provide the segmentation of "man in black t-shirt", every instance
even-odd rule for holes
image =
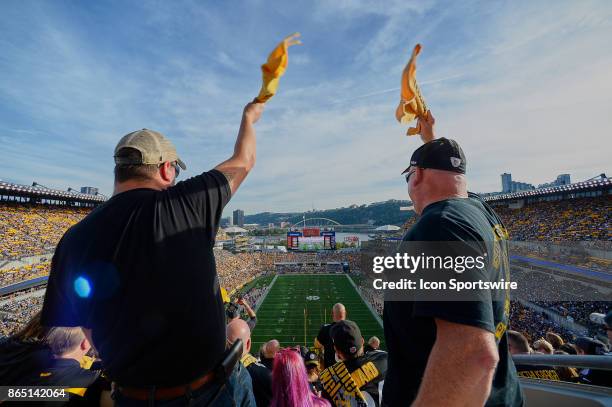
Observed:
[[[361,405],[365,406],[368,400],[372,401],[378,407],[380,396],[380,387],[385,378],[387,367],[387,352],[373,351],[364,354],[364,341],[359,328],[355,322],[348,320],[343,320],[334,324],[331,332],[334,348],[340,361],[327,368],[320,373],[320,379],[323,389],[322,396],[329,400],[336,406],[355,405]]]
[[[263,344],[260,354],[260,362],[270,370],[272,370],[275,356],[280,350],[280,344],[278,340],[273,339]]]
[[[332,327],[339,321],[346,320],[346,310],[344,305],[340,303],[336,303],[332,308],[332,312],[331,313],[333,322],[329,324],[324,324],[321,328],[315,340],[315,348],[323,348],[324,367],[328,367],[336,363],[335,354],[331,333]]]
[[[160,133],[145,129],[133,132],[123,137],[115,147],[115,187],[113,196],[66,232],[58,244],[53,259],[41,319],[44,326],[81,326],[101,357],[106,375],[117,384],[120,393],[141,399],[158,398],[162,395],[197,397],[202,389],[221,385],[213,369],[219,365],[225,351],[225,319],[213,249],[219,222],[223,209],[253,167],[255,160],[255,125],[261,114],[264,104],[250,103],[245,107],[233,155],[214,169],[175,184],[181,168],[187,169],[172,143]],[[233,391],[231,381],[226,391]]]
[[[484,290],[480,290],[478,300],[454,302],[435,301],[384,301],[384,326],[389,362],[383,394],[383,404],[389,406],[428,406],[457,405],[522,406],[523,399],[515,368],[508,351],[506,330],[509,311],[509,299],[496,301]],[[414,152],[405,173],[409,195],[420,218],[404,237],[406,242],[468,242],[482,253],[487,250],[485,242],[495,242],[497,255],[495,264],[488,264],[484,270],[497,274],[482,277],[496,282],[500,274],[506,277],[509,270],[507,247],[507,233],[500,219],[489,206],[473,194],[468,195],[465,175],[466,161],[462,150],[455,141],[443,138],[434,140],[433,131],[434,120],[429,111],[425,119],[420,119],[421,136],[425,144]],[[419,277],[428,279],[426,272]]]

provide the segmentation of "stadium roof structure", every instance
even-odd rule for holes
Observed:
[[[101,203],[107,200],[103,195],[95,195],[52,189],[40,186],[30,186],[0,181],[0,196],[10,196],[31,198],[38,199],[44,199],[66,201],[88,203]]]
[[[247,232],[247,230],[237,226],[233,226],[225,229],[223,231],[228,234],[245,233]]]
[[[374,230],[377,231],[396,231],[400,230],[400,227],[393,225],[385,225],[378,227]]]
[[[571,184],[552,187],[540,188],[536,189],[511,193],[492,195],[485,197],[484,200],[488,202],[494,202],[518,199],[527,198],[533,198],[542,197],[550,195],[570,194],[600,190],[604,190],[612,188],[612,178],[608,177],[603,179],[589,180]]]

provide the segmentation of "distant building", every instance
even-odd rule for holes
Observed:
[[[287,228],[291,226],[291,223],[289,222],[283,221],[281,222],[280,223],[280,228]]]
[[[526,183],[517,181],[513,181],[510,173],[503,173],[501,175],[502,189],[502,193],[511,193],[521,191],[532,190],[536,188],[531,184]]]
[[[231,217],[226,217],[221,219],[220,226],[224,228],[227,227],[231,226]]]
[[[94,187],[88,186],[85,186],[81,187],[81,193],[86,194],[93,195],[97,195],[99,191],[99,189]]]
[[[239,209],[238,209],[233,212],[233,224],[237,226],[243,227],[244,225],[244,211]]]
[[[541,184],[537,187],[539,188],[543,188],[567,185],[571,184],[571,179],[570,174],[561,174],[557,176],[556,180],[553,181],[548,183]]]
[[[512,177],[510,173],[502,173],[501,176],[502,189],[502,193],[506,193],[511,192]]]
[[[275,225],[274,223],[268,223],[268,229],[274,229]]]
[[[517,192],[521,191],[532,190],[536,188],[531,184],[522,182],[518,182],[512,181],[511,184],[511,188],[510,192]]]

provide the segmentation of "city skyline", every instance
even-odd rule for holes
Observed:
[[[310,209],[344,207],[358,203],[408,198],[401,172],[421,140],[404,136],[407,128],[394,120],[401,71],[415,42],[424,45],[418,61],[417,78],[427,102],[437,120],[437,135],[457,139],[465,150],[470,191],[499,192],[499,175],[508,170],[518,180],[536,185],[553,180],[558,174],[571,173],[575,182],[609,171],[611,116],[606,112],[612,98],[612,54],[604,51],[612,31],[612,4],[601,2],[526,2],[521,6],[476,1],[456,3],[394,1],[384,3],[354,0],[337,2],[269,3],[249,2],[238,8],[212,3],[115,2],[5,2],[0,5],[0,20],[5,34],[0,42],[0,137],[6,155],[1,179],[29,185],[34,181],[58,190],[92,185],[109,197],[112,193],[112,151],[119,137],[137,128],[153,128],[169,136],[188,167],[179,180],[211,168],[231,155],[243,105],[255,96],[260,86],[260,65],[277,42],[286,35],[300,30],[304,45],[291,48],[287,72],[258,125],[258,161],[252,173],[226,208],[225,215],[240,207],[250,214],[264,211],[299,212]],[[406,20],[419,29],[406,29]]]

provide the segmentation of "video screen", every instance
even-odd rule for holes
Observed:
[[[320,250],[324,250],[324,236],[316,236],[312,237],[299,237],[298,248],[300,250],[309,251]]]

